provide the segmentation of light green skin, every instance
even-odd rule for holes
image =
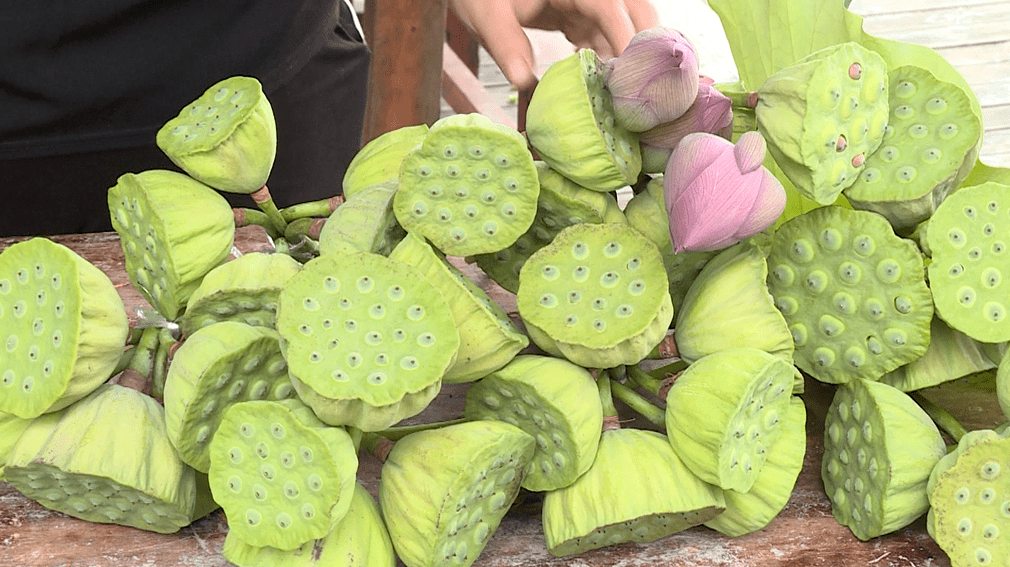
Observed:
[[[5,348],[0,349],[0,411],[26,419],[34,418],[46,412],[57,411],[83,398],[108,379],[122,354],[130,327],[123,303],[115,287],[105,274],[70,249],[45,238],[38,237],[10,245],[0,256],[0,339]]]
[[[12,414],[0,413],[0,482],[5,481],[4,472],[4,466],[15,443],[32,422],[32,419],[28,419],[20,418]]]
[[[458,269],[443,258],[420,236],[414,233],[408,233],[389,255],[390,259],[398,261],[417,269],[444,297],[450,309],[460,340],[456,360],[446,371],[442,378],[443,383],[463,383],[478,380],[508,364],[517,353],[529,345],[529,339],[509,318],[506,312],[479,287]]]
[[[997,399],[1004,416],[1010,416],[1010,357],[1004,354],[1003,358],[998,363],[996,375],[996,387]]]
[[[866,165],[853,165],[853,158],[859,155],[868,156],[880,147],[888,117],[888,86],[887,65],[879,55],[853,42],[829,46],[815,52],[768,77],[758,90],[758,101],[755,110],[758,129],[765,138],[769,152],[786,175],[802,195],[822,205],[832,205],[843,190],[853,184]],[[862,73],[859,79],[850,79],[849,70],[853,63],[861,65]],[[846,141],[844,148],[839,150],[838,140],[841,135]]]
[[[401,127],[382,134],[366,143],[355,155],[346,169],[342,182],[342,189],[345,203],[361,192],[374,185],[397,181],[402,162],[406,155],[423,141],[429,130],[428,124],[422,124]]]
[[[664,338],[673,318],[673,309],[661,256],[655,245],[630,226],[612,223],[600,224],[581,223],[562,230],[551,244],[534,253],[520,271],[520,286],[516,297],[518,309],[531,339],[544,350],[587,368],[609,368],[623,364],[637,364]]]
[[[379,491],[379,505],[397,555],[407,567],[467,567],[476,561],[515,499],[533,459],[535,440],[517,427],[500,421],[484,420],[463,423],[411,434],[396,442],[382,467]]]
[[[119,385],[103,384],[87,397],[60,411],[47,414],[32,421],[12,449],[5,469],[6,481],[27,497],[48,508],[91,522],[117,524],[159,533],[173,533],[190,523],[195,504],[196,490],[194,471],[180,460],[166,434],[162,408],[153,398]]]
[[[926,69],[911,64],[890,70],[889,105],[890,113],[882,144],[875,152],[867,156],[864,168],[856,181],[843,192],[854,208],[873,211],[887,217],[898,234],[910,233],[918,224],[928,219],[942,201],[959,186],[975,164],[982,143],[982,119],[974,110],[968,96],[959,86],[939,79]]]
[[[837,388],[825,421],[824,454],[822,460],[821,477],[832,506],[832,513],[838,523],[848,527],[857,538],[864,541],[901,529],[922,515],[928,507],[926,484],[932,469],[946,452],[944,441],[933,421],[908,395],[886,384],[864,380],[854,380]]]
[[[393,198],[393,209],[397,220],[404,229],[422,234],[446,255],[463,256],[496,252],[510,245],[531,226],[536,213],[540,187],[533,158],[522,135],[513,129],[496,123],[478,113],[444,117],[433,124],[422,144],[404,158],[400,171],[398,188]]]
[[[287,367],[280,350],[279,337],[274,330],[231,321],[212,324],[202,328],[186,339],[174,354],[166,376],[164,399],[167,429],[170,439],[184,461],[198,471],[207,472],[210,467],[210,443],[226,409],[237,403],[253,400],[278,400],[292,398],[296,395],[288,376]]]
[[[581,49],[575,53],[552,64],[540,79],[528,105],[526,117],[526,135],[530,144],[544,161],[567,178],[591,190],[609,192],[634,183],[641,172],[641,156],[638,134],[628,131],[617,123],[614,113],[613,102],[604,80],[605,65],[592,49]]]
[[[1008,225],[1007,214],[1010,209],[1010,185],[990,182],[980,185],[962,188],[952,194],[939,206],[927,225],[926,238],[933,258],[928,267],[929,281],[937,314],[953,328],[978,341],[992,343],[1010,340],[1010,287],[1004,286],[1002,279],[1006,272],[1010,241],[1005,237]]]
[[[182,109],[178,115],[164,124],[157,134],[156,143],[171,160],[190,176],[220,191],[247,194],[255,192],[266,184],[275,158],[277,139],[273,112],[258,80],[251,77],[234,76],[225,79],[212,86],[193,102]]]
[[[924,279],[923,259],[914,243],[896,236],[885,218],[875,213],[832,206],[817,208],[787,221],[774,234],[768,258],[768,288],[789,325],[796,349],[794,355],[795,365],[821,382],[842,383],[858,378],[876,380],[887,373],[922,356],[929,345],[929,327],[933,314],[932,297]]]
[[[319,255],[362,251],[387,255],[406,233],[397,222],[392,207],[392,201],[399,183],[395,180],[361,189],[351,198],[347,198],[328,218],[319,235]]]
[[[320,256],[306,263],[303,269],[289,280],[279,297],[277,328],[293,384],[299,396],[311,406],[322,420],[331,425],[350,425],[366,431],[382,430],[423,410],[440,391],[443,376],[456,360],[460,339],[450,308],[440,292],[414,268],[375,254],[361,252],[356,254]]]
[[[287,551],[296,549],[313,540],[325,537],[348,512],[356,484],[357,452],[351,437],[343,428],[330,427],[318,420],[310,409],[297,399],[276,401],[248,401],[232,405],[226,410],[210,445],[211,465],[208,474],[214,499],[221,505],[229,521],[229,532],[249,545],[267,546]]]
[[[275,324],[277,297],[287,280],[301,269],[301,264],[289,255],[252,252],[223,263],[206,274],[198,287],[190,297],[185,310],[178,322],[184,335],[188,335],[205,326],[222,321],[237,321],[251,325],[273,328]]]
[[[492,419],[506,422],[521,428],[535,438],[536,446],[532,466],[521,486],[527,490],[537,492],[556,490],[571,484],[591,466],[596,456],[603,420],[603,411],[595,381],[589,371],[562,359],[537,355],[519,355],[503,368],[485,377],[467,390],[464,417],[470,420]]]
[[[793,367],[786,361],[760,350],[749,348],[737,348],[719,351],[693,362],[674,382],[666,397],[666,431],[671,445],[687,466],[701,479],[724,489],[747,493],[757,479],[770,450],[782,434],[781,420],[789,405],[793,388]]]
[[[942,319],[934,315],[930,327],[930,344],[923,356],[882,376],[879,381],[895,387],[905,392],[909,392],[937,385],[991,369],[996,368],[1006,344],[1002,343],[998,345],[980,343],[961,332],[950,328]]]
[[[128,173],[119,177],[116,185],[108,190],[108,203],[113,227],[120,237],[125,259],[126,271],[133,285],[162,316],[174,321],[183,311],[187,302],[207,273],[225,261],[231,251],[235,228],[231,206],[221,194],[186,175],[166,170],[148,170],[138,174]]]
[[[664,436],[656,432],[636,429],[603,430],[595,463],[588,471],[568,487],[546,493],[543,505],[542,522],[547,549],[553,556],[564,557],[621,543],[654,541],[711,520],[726,508],[722,490],[699,479],[678,457]],[[600,505],[601,499],[605,499],[606,505]]]

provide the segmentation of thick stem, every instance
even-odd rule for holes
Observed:
[[[163,399],[164,395],[164,390],[169,363],[169,357],[178,341],[174,336],[171,329],[165,328],[159,328],[158,343],[151,376],[151,396],[159,400]]]
[[[628,368],[628,375],[629,379],[634,386],[642,389],[654,395],[658,398],[663,399],[658,395],[662,387],[663,381],[648,374],[637,365],[633,365]]]
[[[298,219],[312,217],[329,217],[344,201],[343,196],[339,195],[331,198],[315,201],[295,204],[280,210],[281,214],[286,221],[290,223]]]
[[[277,238],[282,235],[276,229],[266,214],[260,210],[244,208],[234,208],[233,210],[236,226],[236,228],[253,225],[262,227],[271,239]]]
[[[968,431],[954,416],[947,411],[926,398],[921,394],[917,392],[910,392],[909,394],[919,405],[941,430],[947,433],[952,438],[956,444]]]
[[[372,432],[362,432],[360,444],[361,448],[374,455],[382,462],[384,463],[391,449],[394,442],[378,433]]]
[[[284,235],[287,240],[291,242],[297,242],[302,238],[307,237],[312,239],[318,241],[323,227],[328,219],[324,218],[305,217],[291,221],[288,225]]]
[[[632,410],[641,415],[652,424],[658,427],[665,427],[665,411],[658,407],[642,396],[630,388],[618,382],[611,382],[611,389],[612,395],[630,407]]]
[[[618,413],[613,402],[610,377],[608,370],[602,370],[598,373],[597,382],[600,398],[603,408],[603,412],[604,418],[613,417],[618,417]]]
[[[269,219],[270,223],[279,234],[284,234],[287,225],[286,221],[274,202],[266,185],[250,195],[260,210],[266,214]]]
[[[392,441],[397,441],[413,433],[432,430],[451,425],[467,422],[468,420],[464,418],[459,418],[455,419],[429,423],[399,426],[394,426],[378,432],[378,434]]]

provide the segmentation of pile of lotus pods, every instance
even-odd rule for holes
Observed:
[[[230,527],[221,553],[236,566],[386,565],[469,565],[476,562],[521,490],[543,493],[543,530],[547,551],[561,557],[623,542],[650,542],[701,524],[732,538],[762,529],[785,507],[805,458],[804,378],[833,384],[821,474],[834,517],[864,541],[892,532],[926,514],[929,532],[957,566],[1008,562],[1010,548],[999,535],[1010,530],[1010,432],[965,430],[916,391],[959,379],[989,376],[1003,411],[1010,413],[1010,300],[1001,278],[1010,268],[1010,172],[977,162],[982,130],[978,101],[953,69],[931,50],[867,36],[841,2],[790,2],[798,48],[779,48],[749,24],[782,9],[783,1],[712,0],[739,62],[741,82],[715,85],[700,75],[695,50],[685,35],[668,27],[642,31],[618,58],[604,62],[592,50],[582,49],[548,68],[530,100],[525,135],[479,115],[459,115],[386,133],[363,146],[343,178],[343,198],[276,208],[266,188],[277,144],[272,110],[255,77],[230,77],[213,86],[161,128],[156,142],[180,169],[125,173],[107,195],[130,281],[152,307],[132,329],[119,295],[106,275],[66,247],[40,236],[10,246],[0,254],[0,432],[0,479],[47,507],[83,519],[170,534],[221,507]],[[440,394],[443,383],[468,385],[461,419],[404,428]],[[371,451],[383,461],[377,502],[356,480],[359,451]],[[275,250],[242,254],[232,248],[237,226],[261,225]],[[509,313],[466,273],[481,273],[514,297],[518,312]],[[616,398],[653,427],[620,427]],[[249,193],[257,208],[233,209],[220,192]],[[839,25],[811,41],[813,15]]]

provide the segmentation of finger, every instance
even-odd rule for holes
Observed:
[[[513,11],[504,8],[503,3],[493,2],[488,4],[488,13],[483,16],[475,16],[471,22],[475,34],[511,84],[520,90],[532,88],[537,81],[534,71],[535,62],[531,43]]]
[[[657,10],[652,2],[648,0],[625,0],[626,7],[636,32],[656,27],[661,25],[660,18]]]
[[[588,2],[585,6],[586,14],[599,28],[614,54],[620,54],[630,42],[636,31],[633,21],[624,2],[602,1]]]

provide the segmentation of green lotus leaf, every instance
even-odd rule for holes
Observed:
[[[346,202],[359,193],[372,186],[397,181],[403,159],[423,141],[429,130],[429,126],[423,123],[418,125],[404,126],[382,134],[366,143],[355,155],[346,168],[342,183],[342,191]]]
[[[363,188],[356,192],[353,197],[348,198],[328,217],[319,234],[319,254],[342,253],[361,251],[387,255],[406,233],[396,220],[393,210],[393,197],[399,184],[395,180]]]
[[[930,343],[924,355],[915,360],[881,376],[879,381],[895,387],[905,392],[919,390],[995,368],[1000,361],[1001,349],[1005,350],[1005,343],[998,345],[980,343],[961,332],[953,329],[935,314],[930,325]]]

